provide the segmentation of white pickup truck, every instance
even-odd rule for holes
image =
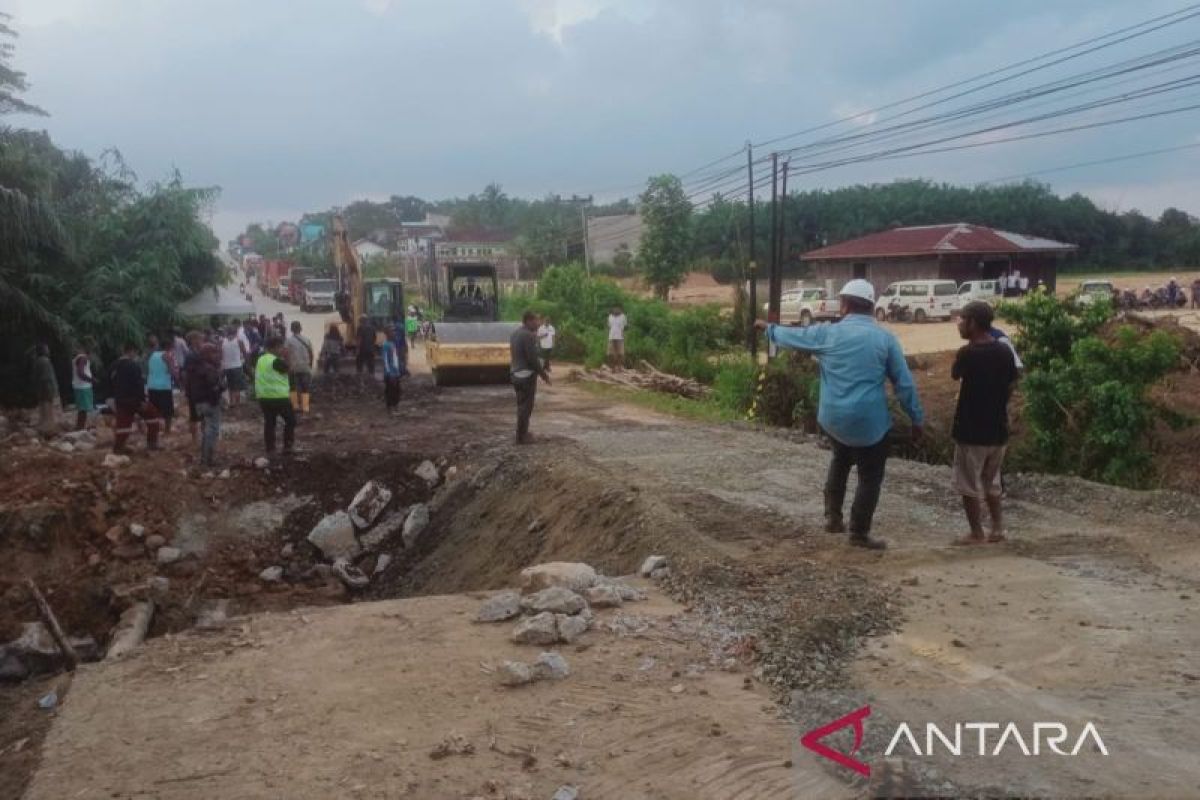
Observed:
[[[825,321],[837,319],[839,306],[838,300],[829,298],[827,290],[823,288],[799,288],[783,292],[781,296],[780,317],[780,324],[798,324],[805,327],[816,321]],[[763,304],[764,313],[768,310],[768,304]]]
[[[333,310],[335,305],[335,282],[331,279],[309,279],[305,281],[301,308],[303,312],[319,309]]]

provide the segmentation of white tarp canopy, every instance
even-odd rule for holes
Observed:
[[[255,313],[255,305],[237,291],[236,287],[224,286],[204,290],[179,305],[177,309],[180,314],[187,317],[195,317],[219,315],[224,316],[247,316]]]

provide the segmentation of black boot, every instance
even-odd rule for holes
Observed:
[[[872,550],[883,550],[887,548],[887,544],[885,540],[874,538],[865,533],[861,534],[856,534],[852,533],[849,539],[850,544],[854,546]]]

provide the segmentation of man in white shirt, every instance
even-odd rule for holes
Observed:
[[[246,353],[242,343],[237,336],[237,330],[232,325],[226,328],[226,336],[221,342],[222,363],[221,367],[225,377],[228,391],[229,407],[232,408],[238,405],[245,386],[243,369]]]
[[[539,327],[536,334],[538,339],[541,358],[544,367],[548,373],[551,368],[551,358],[556,334],[556,330],[552,324],[550,317],[546,316]]]
[[[608,316],[608,341],[607,356],[609,365],[615,369],[624,369],[625,361],[624,331],[627,324],[627,319],[620,305],[615,305]]]

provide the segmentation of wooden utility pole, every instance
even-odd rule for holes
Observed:
[[[779,204],[778,191],[779,187],[779,174],[778,153],[772,153],[772,195],[771,218],[771,253],[769,271],[768,321],[777,324],[780,320],[780,310],[779,306],[781,294],[779,287],[779,226],[780,222],[778,210]]]
[[[782,274],[784,264],[787,238],[786,233],[786,210],[788,177],[790,166],[790,158],[782,165],[781,187],[778,202],[778,233],[776,246],[778,251],[775,261],[775,273],[771,287],[771,296],[770,301],[772,310],[778,315],[780,310],[782,290]]]
[[[748,203],[749,219],[749,261],[747,273],[749,282],[748,291],[748,302],[749,306],[747,339],[749,351],[753,358],[757,356],[758,335],[754,325],[757,315],[757,286],[755,229],[754,186],[753,153],[751,142],[746,141],[749,195]]]

